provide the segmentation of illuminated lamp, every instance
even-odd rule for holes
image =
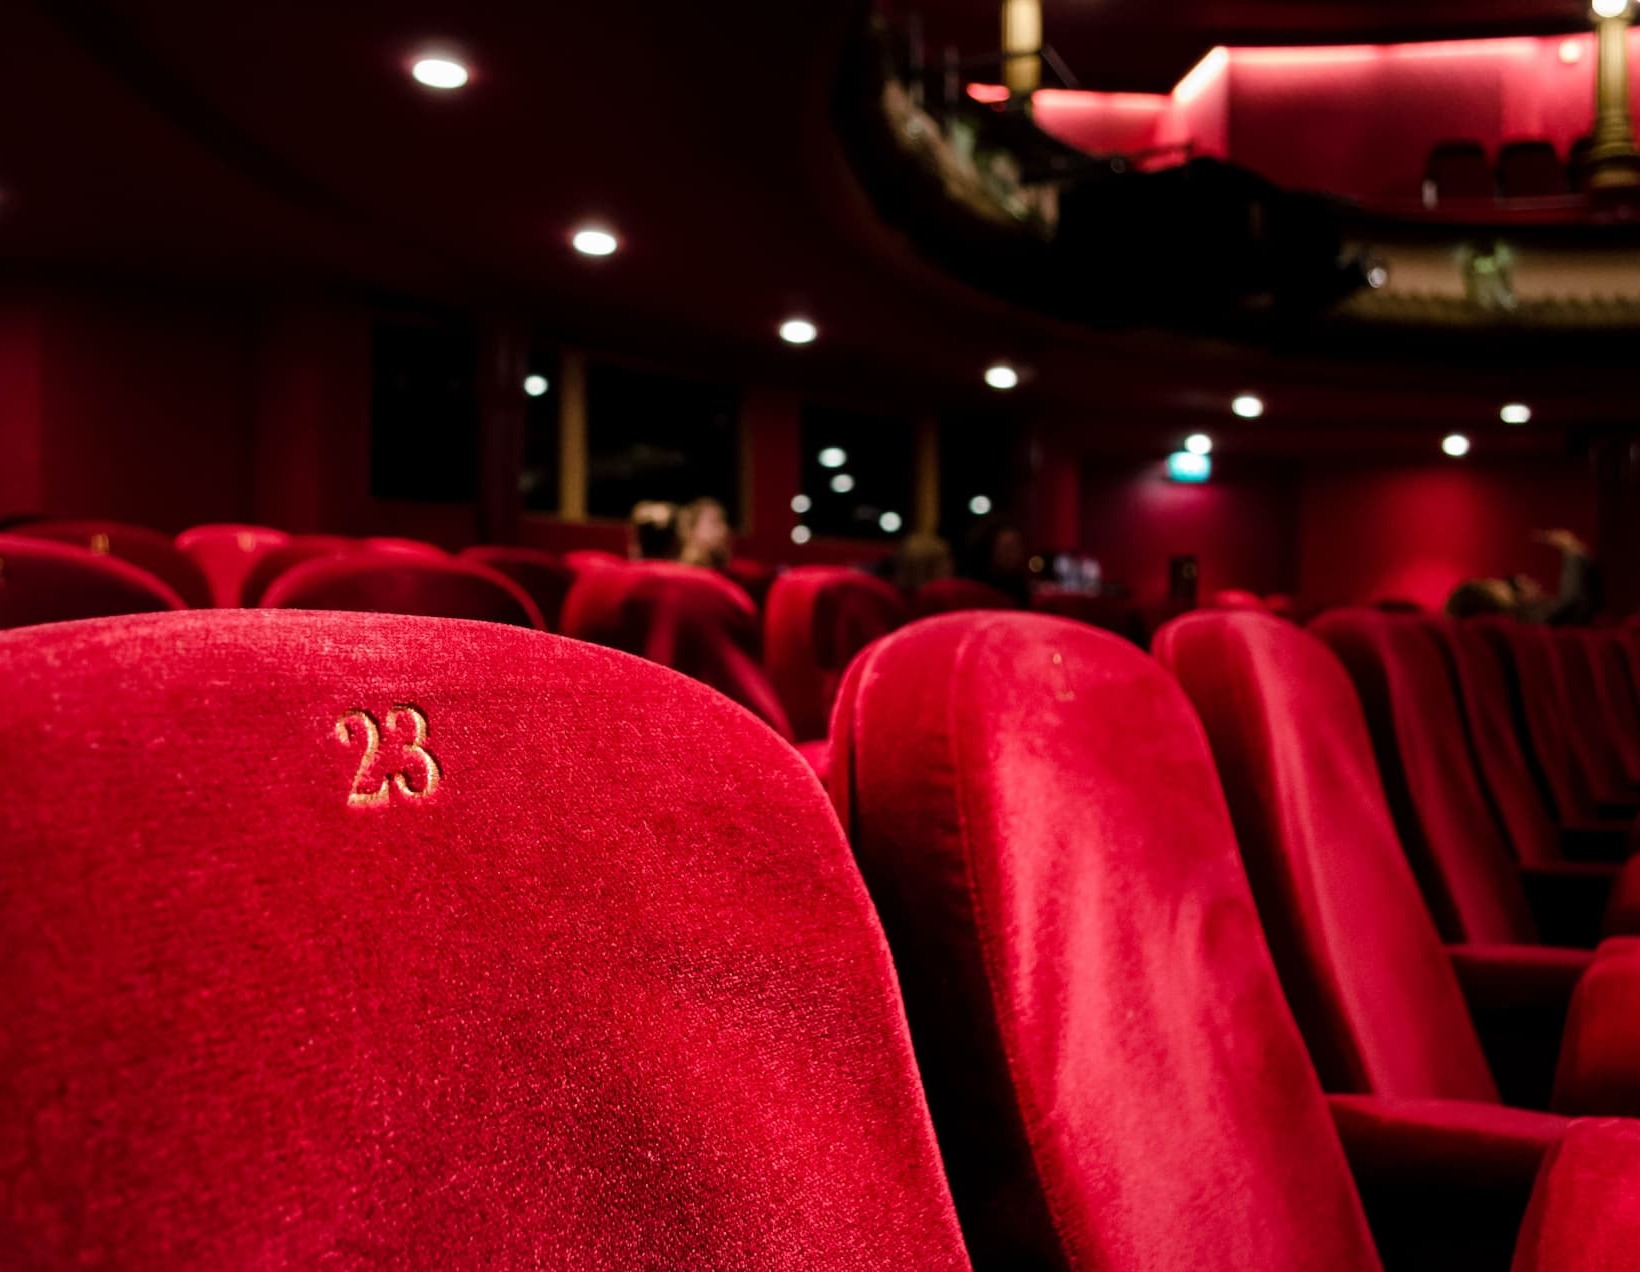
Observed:
[[[1185,484],[1200,484],[1208,481],[1212,473],[1212,461],[1209,455],[1180,451],[1169,455],[1166,462],[1167,477],[1172,481]]]

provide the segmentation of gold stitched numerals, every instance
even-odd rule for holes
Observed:
[[[339,742],[351,747],[363,742],[364,750],[346,801],[350,807],[382,807],[389,803],[394,789],[405,798],[416,802],[434,795],[443,776],[437,759],[428,748],[429,720],[417,706],[398,704],[386,715],[385,730],[372,714],[359,708],[345,713],[335,724],[334,735]],[[384,733],[400,753],[396,763],[383,772],[377,767],[383,746]]]

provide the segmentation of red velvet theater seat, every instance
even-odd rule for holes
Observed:
[[[625,567],[628,563],[628,559],[612,552],[596,549],[578,549],[565,552],[562,557],[563,563],[575,573],[577,577],[590,570],[611,567]]]
[[[155,576],[122,560],[66,544],[11,535],[0,535],[0,630],[114,615],[186,609],[184,600]]]
[[[1610,791],[1615,799],[1640,799],[1640,787],[1633,773],[1640,773],[1640,738],[1631,738],[1615,725],[1609,700],[1613,696],[1628,697],[1627,682],[1612,682],[1597,666],[1596,648],[1601,638],[1596,633],[1583,629],[1570,628],[1550,631],[1564,694],[1573,743],[1597,791]]]
[[[291,536],[282,531],[260,526],[229,524],[212,524],[193,528],[179,535],[175,541],[177,548],[194,560],[208,580],[215,605],[221,608],[238,607],[245,581],[257,561],[266,554],[289,543]]]
[[[428,542],[410,538],[386,536],[373,536],[363,540],[362,545],[365,549],[381,552],[396,552],[414,556],[433,558],[445,558],[450,555],[443,548]]]
[[[1213,1269],[1373,1268],[1377,1263],[1339,1137],[1272,968],[1206,745],[1179,688],[1131,644],[1080,625],[1037,616],[960,615],[913,625],[873,645],[849,669],[835,715],[833,791],[890,940],[949,1179],[978,1268]],[[1452,1250],[1451,1268],[1505,1264],[1540,1160],[1579,1125],[1556,1117],[1427,1101],[1413,1104],[1353,1097],[1335,1110],[1375,1210],[1390,1266],[1440,1266],[1429,1255]],[[1581,1181],[1546,1174],[1540,1188],[1613,1192],[1635,1186],[1636,1164],[1615,1161]]]
[[[1448,941],[1531,944],[1541,939],[1532,901],[1547,930],[1559,943],[1594,944],[1616,880],[1616,867],[1534,863],[1523,872],[1486,797],[1473,760],[1457,692],[1446,656],[1424,620],[1365,610],[1335,611],[1317,620],[1309,630],[1328,645],[1349,674],[1360,699],[1398,836],[1442,936]],[[1639,860],[1626,868],[1635,877],[1628,887],[1640,894]]]
[[[898,591],[885,581],[855,570],[819,566],[791,569],[774,581],[765,608],[764,643],[767,671],[797,738],[806,742],[826,737],[832,708],[843,671],[861,649],[904,624],[908,610]]]
[[[563,606],[575,574],[552,554],[524,547],[480,546],[465,549],[460,556],[508,576],[527,593],[541,611],[547,630],[560,631]]]
[[[293,537],[287,544],[273,549],[259,557],[247,575],[241,590],[240,605],[250,608],[259,606],[269,587],[284,574],[311,561],[325,559],[356,551],[358,547],[356,541],[340,536],[306,535]]]
[[[755,606],[740,587],[710,570],[670,563],[641,562],[618,569],[594,568],[579,575],[564,604],[563,634],[618,649],[666,666],[708,685],[757,715],[789,740],[793,739],[792,727],[761,664],[761,626]]]
[[[1033,592],[1030,608],[1035,612],[1073,619],[1117,634],[1142,647],[1146,642],[1145,622],[1138,604],[1132,599],[1092,594],[1056,587],[1042,587]]]
[[[1229,589],[1216,592],[1212,597],[1209,608],[1224,610],[1235,610],[1268,613],[1269,609],[1262,597],[1249,591],[1237,589]]]
[[[998,589],[977,581],[957,578],[931,580],[919,588],[912,599],[912,612],[915,617],[924,617],[953,612],[1011,610],[1018,608],[1013,599]]]
[[[960,1269],[967,1266],[917,1078],[887,948],[830,807],[797,756],[755,721],[684,678],[612,652],[498,625],[370,616],[220,611],[62,626],[0,637],[0,760],[15,796],[0,802],[0,1161],[0,1259],[11,1267]]]
[[[269,588],[262,600],[262,608],[337,610],[486,621],[544,630],[541,612],[523,590],[505,576],[480,565],[451,558],[436,559],[413,553],[361,549],[341,556],[314,560],[282,574]]]
[[[1513,1103],[1547,1105],[1563,1048],[1581,1046],[1582,1035],[1562,1032],[1594,953],[1488,941],[1444,949],[1394,831],[1363,713],[1347,673],[1324,644],[1302,630],[1266,615],[1201,613],[1169,623],[1155,638],[1155,655],[1176,675],[1198,710],[1218,764],[1247,870],[1289,999],[1327,1090],[1411,1099],[1439,1098],[1497,1103],[1500,1087]],[[1624,1106],[1599,1112],[1640,1112],[1639,1084],[1624,1093]]]
[[[744,557],[736,557],[729,561],[724,570],[725,574],[746,592],[760,608],[764,606],[778,574],[775,567],[764,562]]]
[[[33,521],[14,531],[21,536],[73,544],[99,555],[113,556],[137,566],[159,579],[180,596],[189,607],[210,608],[214,602],[211,585],[202,568],[169,537],[144,527],[108,521]]]
[[[1605,710],[1608,730],[1623,756],[1624,765],[1631,782],[1640,781],[1640,694],[1629,665],[1624,632],[1610,630],[1587,632],[1588,650],[1598,695]]]

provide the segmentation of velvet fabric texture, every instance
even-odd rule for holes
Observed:
[[[1210,605],[1213,609],[1270,613],[1269,608],[1261,597],[1249,591],[1237,589],[1227,589],[1216,592],[1211,599]]]
[[[434,544],[420,540],[400,537],[384,536],[374,536],[363,539],[360,546],[366,550],[383,553],[399,553],[411,556],[438,559],[446,558],[450,555],[442,548]]]
[[[1640,693],[1632,676],[1625,647],[1627,640],[1621,632],[1600,630],[1584,633],[1598,695],[1605,710],[1608,729],[1622,756],[1627,777],[1631,784],[1640,783]]]
[[[412,552],[360,548],[345,555],[311,561],[282,574],[268,589],[261,602],[263,608],[334,610],[466,619],[545,629],[541,613],[529,596],[507,577],[478,564],[446,557],[436,558]]]
[[[561,615],[564,634],[634,654],[673,669],[712,687],[758,716],[788,740],[794,740],[791,726],[761,663],[761,625],[756,608],[740,587],[710,570],[671,563],[645,562],[613,568],[595,566],[578,574]]]
[[[201,568],[167,536],[144,527],[100,520],[64,521],[29,522],[12,532],[25,537],[72,544],[97,554],[113,556],[137,566],[159,579],[180,596],[189,607],[208,608],[214,604],[210,583]]]
[[[772,583],[765,609],[764,646],[767,671],[798,740],[802,742],[826,738],[830,716],[845,667],[868,644],[902,626],[908,617],[905,603],[893,585],[859,571],[830,567],[801,567],[786,572]]]
[[[241,590],[239,604],[248,608],[259,606],[269,587],[286,573],[309,562],[335,557],[358,549],[356,541],[341,536],[306,535],[293,537],[287,544],[273,549],[259,557],[247,575]]]
[[[185,609],[184,599],[155,576],[127,562],[64,543],[0,534],[0,629],[117,615]]]
[[[832,786],[893,949],[924,1080],[957,1206],[976,1266],[1002,1268],[1373,1268],[1376,1260],[1333,1127],[1266,952],[1207,749],[1179,689],[1132,645],[1074,622],[1032,615],[953,615],[914,624],[872,645],[849,669],[834,718]]]
[[[832,810],[803,762],[763,726],[686,678],[614,652],[500,625],[352,614],[213,611],[68,625],[0,635],[0,763],[20,797],[0,800],[0,1249],[8,1266],[501,1268],[958,1269],[967,1265],[917,1076],[887,947]]]
[[[919,618],[960,611],[980,611],[1013,610],[1018,608],[1013,599],[1001,590],[974,580],[959,578],[935,579],[922,585],[916,592],[912,600],[912,614]]]
[[[176,537],[176,546],[197,564],[208,580],[214,604],[221,608],[238,607],[244,583],[254,565],[262,556],[288,543],[291,537],[285,532],[261,526],[229,524],[212,524],[193,528]]]
[[[1564,696],[1570,738],[1597,800],[1616,803],[1640,801],[1640,789],[1631,781],[1623,748],[1610,725],[1609,714],[1596,673],[1591,645],[1592,633],[1576,629],[1548,630],[1549,640],[1559,675],[1558,683]]]
[[[540,610],[547,630],[560,631],[563,606],[575,578],[574,572],[552,554],[528,548],[484,546],[467,548],[461,554],[461,558],[474,561],[507,576],[528,594]]]
[[[1498,1092],[1449,961],[1394,831],[1359,701],[1341,664],[1317,638],[1275,617],[1244,612],[1200,612],[1170,622],[1155,636],[1155,656],[1178,677],[1207,730],[1267,936],[1295,1014],[1328,1091],[1402,1098],[1445,1098],[1497,1102]]]
[[[1631,1121],[1587,1120],[1575,1123],[1547,1156],[1517,1244],[1513,1272],[1624,1272],[1635,1267],[1640,1253],[1640,1127]]]

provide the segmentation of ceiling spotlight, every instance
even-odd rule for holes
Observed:
[[[793,512],[799,515],[807,514],[812,509],[812,499],[805,494],[798,494],[791,500],[791,508]]]
[[[846,494],[852,492],[855,486],[855,480],[849,473],[838,473],[831,478],[830,487],[833,492],[839,494]]]
[[[812,343],[817,339],[818,329],[812,321],[802,318],[792,318],[783,322],[779,328],[779,335],[786,343],[799,346]]]
[[[1528,405],[1520,403],[1511,403],[1503,407],[1500,412],[1500,417],[1503,423],[1514,426],[1519,426],[1529,424],[1533,417],[1533,412]]]
[[[806,526],[800,525],[793,528],[791,532],[791,539],[794,544],[802,545],[808,543],[812,538],[812,531]]]
[[[1020,377],[1016,369],[1004,363],[998,363],[988,368],[984,374],[985,384],[998,391],[1010,391],[1019,385]]]
[[[901,515],[894,511],[884,511],[879,518],[879,526],[882,531],[889,534],[894,534],[901,530],[903,523]]]
[[[549,391],[549,382],[546,377],[538,374],[532,374],[527,376],[523,382],[524,392],[531,397],[542,397]]]
[[[1213,449],[1213,441],[1209,435],[1198,433],[1188,437],[1185,442],[1185,450],[1189,453],[1196,455],[1209,455]]]
[[[466,85],[469,79],[469,72],[462,63],[446,57],[427,56],[416,60],[411,68],[411,74],[416,81],[427,87],[443,91],[458,89]]]
[[[1629,6],[1629,0],[1592,0],[1592,8],[1596,17],[1606,19],[1619,18],[1625,14]]]
[[[1469,438],[1462,434],[1453,433],[1444,438],[1442,444],[1442,451],[1450,457],[1459,458],[1466,456],[1471,451],[1471,443]]]
[[[976,516],[986,516],[992,511],[993,505],[989,497],[982,493],[973,497],[969,502],[969,511]]]
[[[1265,411],[1265,404],[1261,398],[1252,394],[1243,394],[1236,397],[1231,404],[1232,413],[1240,418],[1249,420],[1261,418]]]
[[[819,452],[818,461],[823,468],[836,469],[843,467],[847,462],[848,457],[846,451],[839,447],[826,447]]]
[[[607,230],[593,227],[585,227],[575,232],[572,239],[572,244],[576,251],[584,255],[595,257],[606,257],[614,254],[620,245],[615,235]]]

